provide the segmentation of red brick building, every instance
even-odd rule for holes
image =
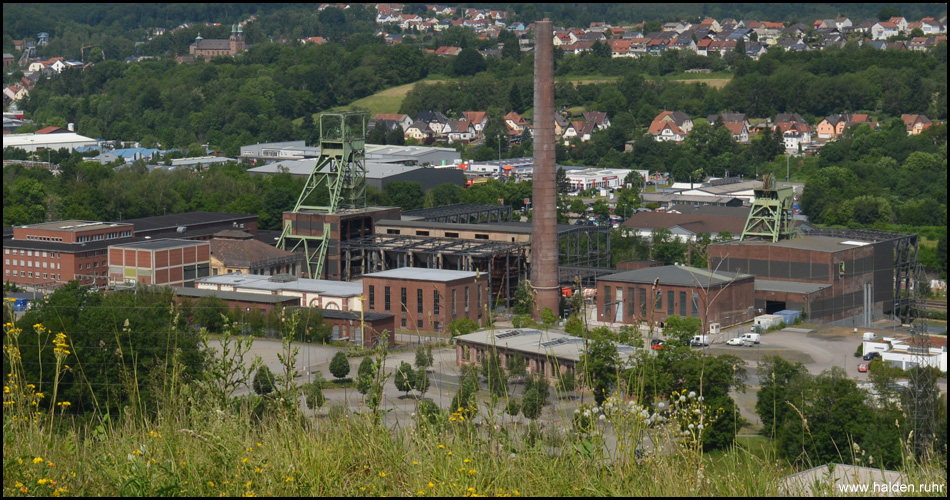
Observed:
[[[152,285],[160,285],[194,287],[195,278],[210,276],[210,243],[206,241],[199,241],[176,239],[164,239],[138,242],[112,246],[108,249],[109,277],[116,282],[131,282]]]
[[[709,265],[713,268],[755,275],[755,307],[769,313],[785,309],[800,310],[806,318],[820,322],[845,322],[850,325],[852,318],[868,314],[872,321],[894,311],[895,243],[897,235],[878,241],[871,239],[860,241],[843,237],[823,236],[808,236],[775,242],[767,241],[738,241],[712,244],[708,246]]]
[[[438,333],[444,331],[446,325],[454,319],[466,317],[482,325],[490,301],[488,275],[475,272],[406,267],[363,275],[364,310],[368,312],[378,312],[396,314],[396,328],[413,331]]]
[[[754,276],[729,272],[711,272],[703,269],[675,265],[659,267],[649,267],[599,277],[597,283],[597,312],[599,321],[611,323],[630,324],[652,321],[657,324],[674,315],[701,318],[704,331],[708,331],[708,323],[718,323],[725,327],[752,320],[754,315]]]
[[[75,279],[85,285],[105,285],[108,272],[107,248],[113,244],[133,241],[133,225],[125,223],[113,223],[70,220],[13,227],[13,238],[4,241],[4,281],[27,287],[55,287]]]

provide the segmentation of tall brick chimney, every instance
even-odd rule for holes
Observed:
[[[534,149],[532,243],[532,262],[531,283],[535,292],[535,317],[539,319],[541,310],[548,308],[557,315],[559,311],[559,272],[558,268],[556,168],[555,147],[553,29],[551,21],[546,20],[535,23],[534,131],[533,138]]]

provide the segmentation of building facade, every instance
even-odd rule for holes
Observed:
[[[445,331],[446,325],[454,319],[466,317],[481,325],[490,305],[488,275],[475,272],[444,270],[423,268],[400,268],[363,275],[364,308],[369,312],[391,313],[396,315],[398,329],[423,332],[438,333]]]
[[[675,266],[650,267],[617,273],[597,278],[597,317],[600,322],[638,325],[647,323],[660,324],[667,318],[674,315],[699,318],[703,323],[703,329],[707,332],[709,323],[717,323],[725,327],[752,320],[754,315],[754,276],[728,272],[711,272],[704,269]]]
[[[4,281],[27,287],[56,287],[76,279],[83,285],[106,285],[108,270],[107,248],[113,244],[133,241],[133,226],[129,224],[69,220],[13,227],[13,238],[4,241]]]
[[[205,241],[197,241],[178,239],[163,239],[144,241],[112,246],[108,249],[109,275],[110,280],[117,283],[130,283],[152,285],[163,285],[179,287],[193,287],[196,279],[210,276],[210,244]]]

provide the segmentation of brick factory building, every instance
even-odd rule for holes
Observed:
[[[900,300],[894,300],[905,294],[895,291],[895,283],[899,288],[906,277],[899,272],[904,265],[895,266],[895,255],[912,254],[916,262],[916,237],[870,232],[848,232],[839,237],[809,234],[803,237],[777,241],[737,241],[712,244],[708,246],[710,268],[755,275],[755,308],[770,313],[785,309],[802,311],[803,317],[815,322],[832,323],[854,326],[868,324],[903,307]]]
[[[13,227],[12,238],[4,240],[4,281],[27,287],[57,287],[77,278],[80,284],[91,285],[106,285],[108,270],[107,249],[110,245],[134,241],[132,225],[127,223],[114,223],[68,220]]]
[[[405,267],[363,275],[363,286],[366,311],[396,314],[398,329],[438,333],[443,331],[448,323],[457,318],[466,317],[481,325],[489,304],[489,287],[486,273]]]
[[[700,318],[703,322],[703,330],[707,332],[709,323],[717,323],[725,327],[753,320],[754,276],[722,271],[713,272],[703,269],[673,265],[658,267],[648,267],[599,277],[597,283],[597,315],[599,321],[620,324],[660,323],[670,316],[675,315]]]
[[[139,283],[149,285],[164,285],[176,287],[193,287],[196,279],[208,276],[210,272],[210,246],[209,242],[178,239],[160,239],[110,246],[108,250],[109,278],[114,283]]]

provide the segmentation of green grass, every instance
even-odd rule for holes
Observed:
[[[370,110],[371,116],[377,114],[391,114],[398,113],[402,103],[406,96],[417,84],[424,83],[442,83],[452,80],[444,77],[431,77],[412,83],[389,88],[367,97],[354,101],[346,106],[340,106],[332,109],[335,111],[339,111],[357,108],[366,109]]]

